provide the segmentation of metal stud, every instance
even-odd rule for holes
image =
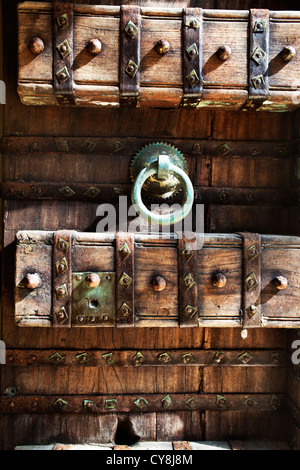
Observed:
[[[270,361],[272,364],[276,364],[279,363],[279,354],[277,351],[276,353],[272,353],[270,357]]]
[[[90,187],[84,194],[84,196],[91,198],[95,198],[101,191],[98,189],[94,187]]]
[[[276,276],[272,281],[272,283],[277,290],[283,290],[287,288],[288,284],[287,278],[283,276]]]
[[[61,398],[59,398],[53,403],[53,407],[54,407],[61,410],[61,409],[65,408],[68,404],[69,403]]]
[[[256,21],[253,28],[253,32],[260,33],[264,32],[265,31],[267,26],[267,22],[262,20],[257,20],[259,21]]]
[[[123,303],[118,312],[118,313],[121,317],[125,318],[129,317],[130,314],[132,310],[126,303]]]
[[[60,85],[69,80],[70,76],[69,72],[67,68],[68,67],[64,67],[64,68],[57,72],[56,75],[58,81]]]
[[[275,395],[272,395],[272,396],[269,403],[270,403],[270,406],[275,410],[277,410],[279,407],[281,403],[279,398]]]
[[[191,409],[195,409],[199,406],[199,402],[194,398],[193,397],[185,401],[185,404]]]
[[[171,357],[170,356],[167,352],[162,352],[164,353],[160,353],[157,357],[159,362],[163,364],[167,363],[171,361]]]
[[[77,354],[76,357],[77,362],[82,363],[86,363],[90,361],[90,356],[85,352],[83,353]]]
[[[138,27],[130,20],[125,27],[125,31],[127,35],[131,38],[135,37],[138,32]]]
[[[67,260],[65,257],[56,262],[56,272],[58,276],[62,274],[68,270],[68,265]]]
[[[133,402],[138,408],[143,409],[149,405],[147,404],[149,404],[145,398],[142,397]]]
[[[257,257],[259,254],[257,250],[255,245],[253,245],[249,247],[246,251],[247,255],[249,260],[251,260]]]
[[[190,319],[191,318],[195,315],[198,310],[197,309],[197,308],[190,305],[187,305],[184,310],[183,313],[186,317]]]
[[[68,152],[69,150],[69,148],[67,140],[57,139],[55,141],[56,147],[58,152]]]
[[[227,154],[231,149],[232,151],[232,149],[228,144],[224,143],[217,147],[217,151],[219,155],[223,155]]]
[[[192,354],[190,353],[186,353],[181,355],[181,358],[184,364],[186,364],[194,362],[194,358]]]
[[[216,352],[213,358],[214,362],[219,363],[217,364],[221,363],[225,356],[225,354],[219,351],[216,351]]]
[[[55,313],[57,321],[59,324],[63,323],[67,318],[68,320],[68,315],[64,307],[62,307]]]
[[[227,280],[226,276],[222,273],[215,273],[212,277],[212,283],[215,287],[219,288],[223,288],[227,284]]]
[[[250,307],[248,309],[248,314],[250,318],[251,318],[257,314],[258,312],[258,308],[254,305],[250,305]]]
[[[92,409],[94,405],[93,401],[89,400],[83,400],[83,408],[88,409],[86,410],[90,410]]]
[[[161,400],[162,406],[164,410],[168,410],[168,409],[172,408],[172,401],[170,395],[168,395],[164,397]]]
[[[199,28],[200,23],[199,22],[196,18],[190,18],[186,24],[186,26],[190,27],[191,28],[195,29]]]
[[[102,358],[105,360],[106,364],[110,365],[115,363],[114,356],[113,358],[113,353],[109,352],[111,353],[106,353],[102,355]]]
[[[259,76],[252,77],[251,80],[255,89],[258,89],[264,86],[265,84],[265,83],[264,79],[262,75],[257,75]]]
[[[82,144],[82,149],[90,152],[93,151],[96,146],[96,142],[91,141],[87,140]]]
[[[188,82],[190,87],[193,88],[200,80],[195,69],[193,69],[186,78]]]
[[[258,281],[254,272],[253,272],[247,276],[245,280],[245,283],[248,290],[250,290],[258,284]]]
[[[71,48],[69,43],[67,39],[65,39],[62,43],[57,46],[57,48],[63,60],[64,59],[71,53]]]
[[[63,356],[57,352],[56,352],[50,356],[49,357],[50,361],[56,364],[60,363],[61,362],[65,359],[64,356]]]
[[[41,54],[44,50],[45,45],[42,39],[38,37],[35,37],[31,39],[28,46],[30,50],[33,54],[37,55]]]
[[[95,56],[99,54],[100,53],[102,49],[102,45],[100,40],[98,39],[90,39],[87,44],[86,47],[87,50],[90,54]]]
[[[193,287],[195,283],[191,274],[189,273],[184,277],[183,282],[186,288],[186,290],[188,290]]]
[[[68,293],[67,286],[68,285],[64,284],[55,289],[57,299],[61,299],[65,297]]]
[[[63,239],[61,238],[59,238],[57,242],[57,248],[62,251],[65,252],[69,249],[69,243]]]
[[[138,70],[138,66],[134,61],[130,60],[129,61],[126,66],[125,71],[131,78],[134,78]]]
[[[194,43],[186,49],[187,54],[190,60],[194,59],[199,53],[198,48],[196,43]]]
[[[290,46],[286,46],[281,52],[280,54],[282,59],[286,62],[289,62],[294,59],[295,55],[296,55],[296,51],[295,51],[294,47]]]
[[[120,247],[120,249],[118,250],[123,260],[128,257],[131,253],[131,252],[126,242]]]
[[[101,281],[101,280],[100,276],[96,273],[90,273],[86,278],[86,283],[89,288],[95,288],[99,286]]]
[[[75,194],[75,192],[68,186],[67,186],[63,188],[59,190],[59,191],[63,193],[63,195],[69,198],[70,197],[74,196]]]
[[[254,398],[250,397],[248,397],[243,403],[249,408],[253,408],[258,404]]]
[[[140,366],[145,362],[145,358],[141,352],[137,352],[135,356],[133,358],[134,361],[136,366]]]
[[[231,55],[231,49],[230,47],[226,45],[221,45],[223,46],[220,46],[216,53],[219,60],[225,61],[228,60]]]
[[[161,276],[157,276],[152,280],[151,284],[153,288],[156,292],[160,292],[164,291],[166,287],[166,283],[165,279]]]
[[[114,410],[116,407],[117,403],[117,399],[109,399],[105,400],[105,402],[104,409],[107,410]]]
[[[69,26],[68,16],[67,14],[63,14],[56,18],[57,25],[59,30],[66,28]]]
[[[29,273],[26,275],[25,282],[25,286],[29,289],[33,290],[40,286],[42,282],[41,278],[40,278],[39,274],[35,273]]]
[[[220,395],[217,395],[216,399],[216,403],[219,408],[224,409],[226,408],[226,400],[227,402],[226,398]]]
[[[190,245],[188,243],[185,248],[181,253],[181,256],[186,260],[184,261],[188,261],[190,260],[194,253]]]
[[[170,44],[167,40],[163,39],[160,39],[155,45],[155,49],[158,54],[163,55],[167,54],[170,50]]]
[[[260,65],[265,59],[267,55],[258,45],[253,52],[251,56],[251,59],[258,65]]]

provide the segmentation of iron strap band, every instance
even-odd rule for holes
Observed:
[[[73,36],[74,28],[73,22],[74,12],[74,5],[70,3],[54,2],[53,5],[53,12],[54,18],[53,25],[53,83],[54,93],[59,104],[62,105],[75,105],[74,92],[73,69],[73,44],[74,40]]]
[[[116,314],[116,326],[121,327],[130,327],[134,326],[134,233],[118,232],[116,234]]]
[[[196,237],[188,238],[182,234],[182,238],[178,240],[178,246],[179,252],[178,259],[179,263],[178,267],[179,283],[179,321],[180,327],[198,327],[198,296],[197,273],[197,249],[195,249]]]
[[[262,103],[268,99],[269,91],[269,80],[268,76],[269,56],[269,10],[263,9],[251,9],[250,12],[249,39],[249,56],[248,60],[249,72],[249,89],[248,100],[245,106],[247,108],[258,108]]]
[[[247,329],[250,328],[256,328],[261,326],[261,238],[259,234],[249,233],[240,233],[243,239],[243,298],[242,302],[243,316],[243,328]]]
[[[141,22],[140,7],[130,5],[128,6],[121,6],[120,15],[120,104],[127,106],[137,106],[138,104],[140,91],[140,48],[141,26]]]
[[[183,69],[183,95],[182,106],[196,106],[201,101],[203,88],[202,67],[202,42],[203,20],[202,8],[190,8],[184,10],[183,15],[182,39]]]
[[[72,264],[71,266],[72,237],[73,231],[65,230],[54,232],[53,237],[53,318],[53,327],[71,327],[71,306],[72,284]]]

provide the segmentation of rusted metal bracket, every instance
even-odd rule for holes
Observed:
[[[179,286],[179,321],[180,327],[198,327],[198,294],[197,271],[198,268],[197,263],[197,249],[195,249],[196,242],[196,238],[186,238],[183,233],[181,238],[178,241],[179,254],[178,258],[179,266],[178,264]]]
[[[72,259],[71,253],[72,247],[72,237],[73,231],[65,230],[54,232],[53,237],[53,318],[53,327],[71,327],[71,306],[72,284],[72,267],[71,263]]]
[[[54,18],[53,25],[53,83],[54,93],[59,104],[62,105],[75,105],[74,92],[73,69],[73,33],[74,29],[73,25],[74,9],[74,5],[70,3],[54,2],[53,5],[53,12]]]
[[[240,233],[243,239],[243,320],[243,329],[253,328],[257,328],[261,326],[261,238],[259,234],[249,233]]]
[[[130,327],[134,326],[134,233],[117,232],[116,235],[116,314],[116,326],[121,327]]]
[[[182,37],[183,71],[183,93],[182,106],[191,106],[196,107],[202,98],[203,85],[202,70],[202,41],[203,21],[202,8],[188,8],[183,11]]]
[[[259,107],[268,99],[269,91],[269,80],[268,76],[269,56],[269,10],[263,9],[250,9],[249,40],[249,56],[248,60],[249,72],[249,92],[248,99],[243,109],[255,109]]]
[[[120,104],[127,106],[137,106],[139,99],[140,58],[140,48],[141,26],[141,21],[140,8],[136,6],[130,5],[128,6],[121,6],[120,16]]]

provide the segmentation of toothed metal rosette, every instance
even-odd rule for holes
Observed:
[[[162,142],[158,142],[147,145],[140,149],[131,162],[130,172],[131,180],[135,181],[140,172],[145,168],[148,167],[157,160],[159,156],[165,156],[169,157],[169,162],[178,167],[187,173],[187,164],[184,157],[177,148],[167,143]],[[182,186],[178,178],[173,173],[169,172],[169,174],[155,174],[150,176],[145,182],[143,186],[143,190],[148,199],[160,201],[165,201],[178,195],[182,190]]]

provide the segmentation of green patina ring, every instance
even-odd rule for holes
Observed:
[[[169,172],[174,174],[175,176],[181,183],[183,192],[183,201],[180,209],[170,214],[156,214],[147,209],[142,200],[141,191],[146,180],[151,176],[158,173],[158,160],[146,167],[142,170],[137,177],[132,188],[131,196],[132,202],[135,206],[136,212],[141,216],[152,222],[162,225],[171,225],[179,222],[187,216],[192,208],[194,197],[194,191],[193,186],[188,176],[184,170],[169,162]]]

